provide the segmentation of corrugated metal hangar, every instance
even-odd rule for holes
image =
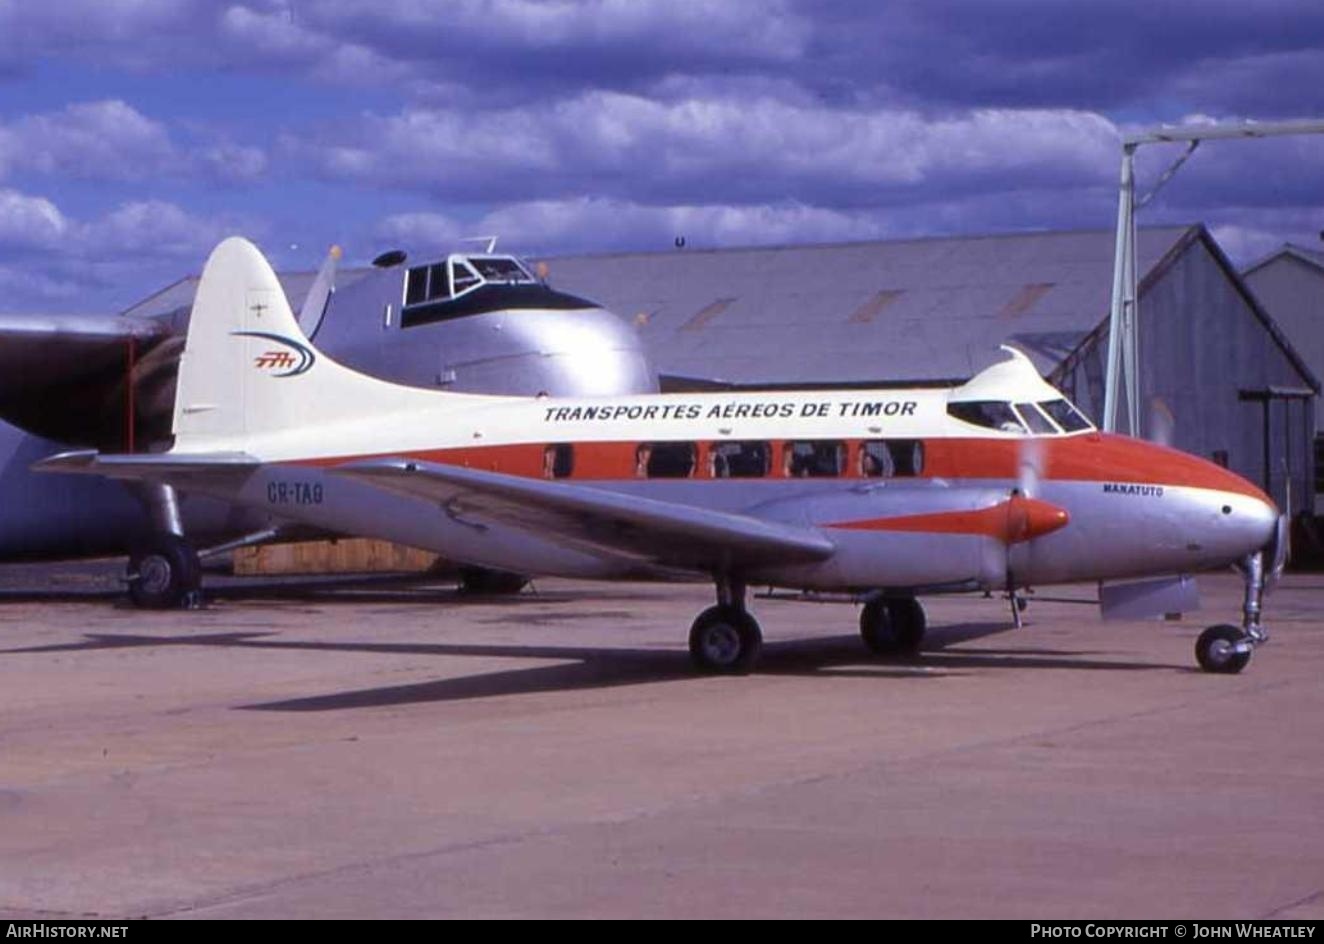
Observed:
[[[597,300],[636,325],[663,377],[663,389],[929,384],[959,382],[1001,357],[998,346],[1009,342],[1028,353],[1042,372],[1095,418],[1101,414],[1114,243],[1111,230],[921,239],[846,244],[591,255],[546,259],[556,287]],[[1283,505],[1290,489],[1296,508],[1313,489],[1314,398],[1320,383],[1249,290],[1205,226],[1141,229],[1138,247],[1142,416],[1171,413],[1174,446],[1218,461],[1261,484]]]
[[[1289,244],[1244,270],[1243,277],[1317,378],[1324,375],[1324,251]],[[1314,449],[1315,473],[1315,514],[1324,514],[1324,414],[1316,410]]]

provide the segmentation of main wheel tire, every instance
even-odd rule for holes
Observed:
[[[891,620],[893,632],[897,641],[897,650],[906,653],[918,652],[925,635],[927,622],[923,606],[916,598],[909,597],[887,600],[887,608]]]
[[[1233,647],[1245,637],[1245,633],[1238,627],[1226,624],[1209,627],[1198,638],[1195,648],[1196,657],[1199,664],[1204,671],[1217,674],[1235,674],[1241,672],[1250,660],[1251,652],[1236,652]]]
[[[880,598],[869,601],[862,610],[860,616],[860,630],[863,641],[871,652],[881,655],[909,654],[917,651],[924,635],[926,620],[922,606],[912,598],[884,599]]]
[[[762,634],[757,621],[747,612],[737,607],[718,605],[705,610],[695,620],[689,633],[689,649],[693,663],[702,671],[717,674],[746,674],[751,671],[761,652]]]
[[[460,569],[460,588],[463,593],[477,595],[513,595],[519,593],[529,582],[529,578],[525,575],[504,571],[468,566]]]
[[[201,585],[201,564],[195,551],[184,538],[173,534],[161,534],[153,536],[130,555],[127,575],[130,600],[139,608],[154,609],[180,608],[188,604]]]

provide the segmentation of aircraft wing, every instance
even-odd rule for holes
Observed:
[[[0,314],[0,417],[34,434],[63,442],[118,448],[126,422],[126,378],[133,376],[137,401],[134,406],[144,438],[161,434],[154,426],[148,429],[143,413],[157,408],[157,374],[164,371],[163,382],[172,386],[174,362],[183,339],[171,343],[171,326],[163,321],[113,316],[79,315],[24,316]]]
[[[791,563],[825,560],[836,550],[832,542],[817,530],[747,516],[618,493],[579,484],[531,479],[479,470],[394,458],[357,461],[334,468],[334,472],[375,486],[440,502],[452,513],[500,521],[596,554],[698,570],[746,566],[771,561]]]
[[[160,322],[114,316],[75,315],[35,316],[0,314],[0,391],[53,385],[84,377],[100,369],[125,370],[129,340],[150,346],[171,334],[168,324]]]

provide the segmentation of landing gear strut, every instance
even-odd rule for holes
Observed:
[[[1258,552],[1245,558],[1240,567],[1245,578],[1242,628],[1226,624],[1209,627],[1201,634],[1195,646],[1196,657],[1201,668],[1208,672],[1222,674],[1237,674],[1249,663],[1254,648],[1268,641],[1268,633],[1261,624],[1262,606],[1265,589],[1264,553]]]
[[[718,604],[703,611],[694,621],[689,636],[689,648],[692,661],[702,671],[718,674],[746,674],[751,671],[759,656],[762,644],[762,634],[758,623],[745,608],[745,584],[728,576],[719,576],[716,581]]]
[[[865,604],[860,615],[860,630],[862,638],[869,650],[879,655],[911,654],[919,650],[926,630],[926,616],[922,605],[912,597],[883,598],[876,597]]]

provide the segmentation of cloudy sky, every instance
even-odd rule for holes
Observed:
[[[463,237],[497,233],[514,252],[538,253],[669,248],[677,236],[702,247],[1061,228],[1111,228],[1115,215],[1120,131],[1166,122],[1324,117],[1324,3],[1312,0],[284,0],[0,0],[0,312],[115,311],[199,266],[214,241],[233,232],[251,236],[283,267],[314,268],[333,241],[357,264],[392,246],[430,255]],[[1324,137],[1206,144],[1142,214],[1141,223],[1206,221],[1236,260],[1248,261],[1288,240],[1317,246],[1324,223]],[[1140,189],[1146,191],[1180,147],[1141,150]]]

